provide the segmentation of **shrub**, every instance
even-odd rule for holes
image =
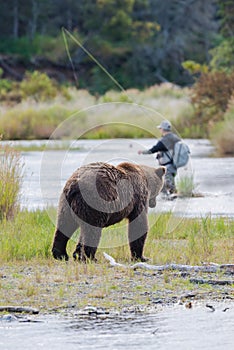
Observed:
[[[224,114],[227,108],[230,99],[234,91],[234,72],[230,74],[226,74],[225,72],[212,72],[210,73],[202,74],[195,84],[193,88],[192,98],[192,102],[195,108],[195,116],[194,123],[202,124],[205,129],[206,133],[208,137],[214,123],[224,120]]]
[[[223,39],[219,45],[213,48],[210,52],[210,53],[212,57],[210,64],[212,70],[216,70],[223,71],[227,73],[231,73],[233,71],[234,67],[234,40],[233,36],[231,36],[228,38]]]
[[[2,71],[0,67],[0,101],[4,101],[7,100],[11,101],[13,96],[12,91],[13,87],[14,87],[18,84],[16,83],[12,83],[10,80],[6,79],[1,79]],[[18,95],[19,95],[18,91],[17,94]]]
[[[224,115],[224,121],[217,123],[213,129],[211,133],[211,139],[213,143],[216,147],[219,154],[219,155],[223,156],[228,155],[234,155],[234,136],[233,138],[234,132],[234,94],[232,98],[230,101],[229,106],[225,114]]]
[[[21,161],[20,154],[8,145],[0,145],[0,194],[1,192],[0,201],[0,220],[13,218],[19,208],[19,198],[21,185],[22,181],[23,165]]]
[[[37,101],[43,101],[51,99],[55,97],[58,91],[56,87],[54,82],[44,73],[41,73],[37,71],[32,72],[34,73],[27,72],[25,78],[21,83],[20,85],[20,89],[25,97],[31,96],[32,97]]]

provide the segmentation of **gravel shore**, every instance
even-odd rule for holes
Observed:
[[[95,313],[104,314],[119,312],[146,312],[155,311],[160,308],[178,303],[183,304],[188,308],[199,302],[225,301],[234,302],[233,275],[220,273],[202,273],[170,271],[158,272],[139,270],[124,269],[120,267],[110,267],[107,262],[94,264],[84,264],[72,262],[58,262],[48,259],[48,261],[36,261],[2,264],[0,272],[0,295],[1,305],[24,306],[36,308],[42,313],[55,313],[70,310],[78,312],[80,316]],[[223,285],[219,284],[211,284],[212,281],[224,281]],[[199,283],[202,279],[203,283]]]

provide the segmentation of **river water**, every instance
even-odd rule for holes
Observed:
[[[138,155],[137,151],[140,149],[146,149],[152,146],[156,141],[152,139],[133,140],[123,139],[116,139],[112,140],[82,140],[70,142],[66,149],[58,151],[48,150],[41,152],[23,152],[23,158],[25,165],[25,173],[22,192],[21,205],[30,209],[42,208],[46,208],[50,206],[57,206],[60,193],[67,179],[79,166],[95,161],[106,161],[115,165],[123,161],[128,161],[139,164],[143,164],[153,166],[157,165],[154,155]],[[158,198],[158,204],[155,210],[157,212],[171,211],[180,216],[198,216],[198,217],[210,215],[215,216],[234,216],[234,158],[215,158],[211,156],[214,150],[208,140],[186,140],[191,150],[191,160],[187,167],[179,170],[177,178],[178,179],[185,175],[194,175],[195,191],[203,196],[197,198],[181,199],[179,198],[171,202]],[[53,147],[57,144],[54,140],[49,142],[48,146]],[[25,145],[32,145],[33,141],[29,142],[20,141]],[[46,142],[44,141],[37,141],[38,145]]]
[[[232,350],[234,346],[234,307],[233,303],[227,304],[212,304],[215,308],[214,313],[203,305],[199,305],[192,309],[187,309],[182,306],[167,307],[156,313],[145,315],[133,315],[129,314],[103,319],[99,318],[81,319],[76,317],[47,316],[38,316],[30,319],[38,322],[23,322],[6,320],[0,320],[0,349],[5,350],[53,349],[60,350],[85,349],[89,350],[96,349],[116,350],[123,349],[141,349],[154,350],[152,349],[179,350],[207,349],[214,350]]]

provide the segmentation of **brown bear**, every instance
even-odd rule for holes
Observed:
[[[116,166],[101,162],[97,162],[82,166],[74,172],[67,182],[60,197],[57,220],[52,252],[55,259],[63,259],[68,260],[66,249],[67,242],[77,228],[80,227],[80,237],[76,249],[73,254],[74,259],[78,258],[84,261],[88,258],[93,260],[100,240],[102,229],[119,222],[126,217],[128,220],[128,237],[132,260],[138,260],[145,261],[143,254],[143,249],[148,230],[148,222],[147,215],[148,207],[156,207],[156,197],[162,189],[166,167],[160,167],[156,168],[124,162]]]

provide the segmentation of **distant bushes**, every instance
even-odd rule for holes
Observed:
[[[0,101],[7,103],[16,104],[26,99],[30,98],[37,102],[42,101],[46,101],[54,99],[59,94],[68,99],[70,98],[68,91],[57,84],[53,79],[49,78],[46,73],[42,73],[38,71],[31,72],[26,72],[24,79],[20,82],[12,82],[6,79],[0,79]],[[1,70],[0,75],[1,77]]]
[[[233,145],[234,113],[234,72],[227,73],[223,71],[212,71],[208,72],[202,73],[191,89],[190,98],[191,96],[191,104],[193,108],[193,112],[188,114],[189,115],[184,114],[174,122],[177,129],[183,137],[204,138],[211,138],[220,155],[234,155],[234,149]]]
[[[211,73],[202,74],[200,78],[197,81],[192,90],[192,98],[191,100],[195,108],[195,116],[199,122],[203,123],[207,130],[208,135],[214,123],[220,121],[224,119],[224,114],[228,106],[229,101],[234,91],[234,72],[230,74],[223,72],[209,72]]]
[[[115,123],[111,125],[101,125],[95,128],[90,130],[82,136],[83,138],[94,139],[100,139],[119,138],[121,134],[121,138],[152,138],[153,136],[151,132],[149,131],[139,127],[134,127],[134,125],[129,125],[122,123]]]
[[[233,156],[234,154],[234,94],[233,96],[229,103],[227,110],[224,115],[224,120],[216,124],[213,129],[211,134],[211,138],[212,142],[216,145],[219,155]]]
[[[8,86],[0,96],[2,100],[0,107],[0,132],[4,139],[16,140],[23,139],[48,139],[56,128],[56,132],[53,136],[60,139],[66,137],[76,137],[81,134],[83,138],[131,138],[150,137],[158,133],[156,126],[164,117],[174,122],[184,116],[188,117],[193,112],[188,97],[188,90],[167,83],[153,86],[143,91],[136,89],[131,89],[124,91],[116,91],[112,90],[101,96],[93,96],[88,91],[67,86],[58,86],[44,73],[35,72],[27,73],[25,79],[20,83],[15,82]],[[73,115],[77,116],[60,128],[60,124]],[[139,126],[134,128],[129,124]]]
[[[213,143],[217,147],[219,154],[226,155],[234,154],[233,139],[233,127],[234,123],[233,112],[233,102],[234,90],[234,72],[230,73],[227,73],[219,71],[215,71],[203,74],[202,74],[194,86],[192,92],[192,98],[191,100],[195,109],[193,124],[198,125],[202,125],[206,137],[212,137]]]
[[[71,112],[64,107],[59,105],[37,108],[29,105],[27,109],[20,109],[17,107],[7,110],[1,118],[0,116],[0,134],[2,134],[4,139],[9,140],[32,139],[45,139],[49,138],[52,133],[58,125],[62,122],[69,116],[70,116]]]
[[[37,71],[32,72],[34,73],[27,72],[24,80],[22,81],[20,85],[20,89],[24,98],[31,97],[35,99],[37,101],[49,100],[55,98],[58,92],[58,90],[55,86],[55,84],[45,73],[41,73]]]
[[[8,145],[0,145],[0,220],[5,219],[10,219],[14,217],[17,212],[19,208],[19,200],[22,178],[23,165],[21,161],[20,154]]]

